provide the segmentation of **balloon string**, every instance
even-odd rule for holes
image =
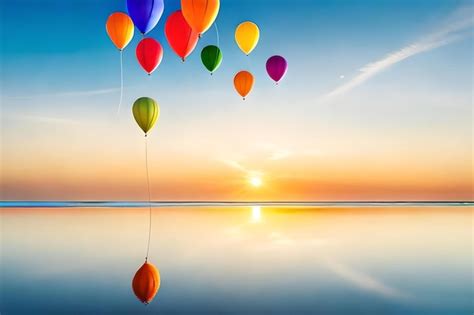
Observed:
[[[151,203],[150,182],[149,176],[148,161],[148,154],[147,141],[147,137],[145,134],[145,157],[147,184],[148,192],[148,196],[149,216],[149,221],[148,240],[146,254],[145,260],[147,261],[148,260],[150,245],[151,238],[152,224],[152,210]]]
[[[218,22],[214,22],[215,30],[216,30],[217,44],[218,50],[220,49],[219,37],[219,33],[217,23]],[[214,66],[215,67],[217,66],[218,56],[219,55],[218,51],[217,51],[215,55]],[[212,75],[212,72],[211,73]]]
[[[117,115],[119,115],[123,98],[123,52],[124,51],[120,50],[120,99],[117,112]]]
[[[217,43],[217,47],[220,48],[219,39],[219,33],[218,29],[217,22],[214,22],[215,29],[216,31]]]

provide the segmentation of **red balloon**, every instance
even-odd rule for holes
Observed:
[[[184,61],[187,56],[193,51],[196,45],[200,35],[196,32],[189,26],[184,17],[181,10],[178,10],[170,15],[167,20],[165,24],[165,33],[167,40],[171,47],[175,52]]]
[[[152,38],[143,38],[139,43],[136,48],[136,56],[140,64],[145,71],[150,75],[158,66],[160,64],[163,57],[163,48],[159,42]]]

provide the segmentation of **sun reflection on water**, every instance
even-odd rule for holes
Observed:
[[[259,223],[261,220],[261,207],[259,206],[253,206],[251,207],[252,211],[251,222],[254,223]]]

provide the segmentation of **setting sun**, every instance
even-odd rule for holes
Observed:
[[[249,180],[250,184],[254,187],[260,187],[262,184],[262,179],[260,177],[256,176],[252,176]]]

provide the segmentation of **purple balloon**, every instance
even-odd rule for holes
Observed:
[[[163,0],[127,0],[127,6],[128,12],[134,24],[142,34],[145,34],[152,30],[157,24],[162,15],[164,8],[164,4]]]
[[[288,65],[287,66],[287,62],[284,57],[278,55],[274,55],[267,60],[266,65],[266,69],[268,74],[274,81],[278,83],[283,77],[286,74]]]

